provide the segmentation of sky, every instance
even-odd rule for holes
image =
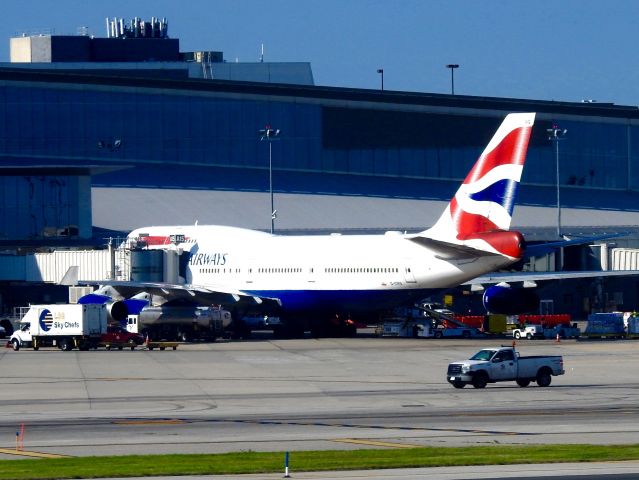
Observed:
[[[9,37],[24,33],[76,34],[79,27],[87,26],[91,35],[106,37],[105,18],[166,17],[169,23],[169,37],[180,39],[180,50],[222,50],[226,61],[258,62],[262,43],[265,61],[310,61],[316,85],[378,89],[381,83],[380,69],[384,70],[385,90],[438,93],[451,93],[451,76],[446,64],[460,64],[455,73],[455,94],[465,95],[567,101],[591,100],[626,105],[639,105],[639,0],[261,0],[1,0],[0,24],[0,62],[9,61]]]

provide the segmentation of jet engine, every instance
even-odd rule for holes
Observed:
[[[129,311],[125,302],[119,300],[115,301],[109,296],[100,294],[92,293],[83,296],[78,299],[78,304],[105,304],[107,309],[107,316],[109,323],[126,321]]]

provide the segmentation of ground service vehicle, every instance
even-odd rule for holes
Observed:
[[[144,337],[148,336],[152,340],[169,340],[190,341],[196,339],[214,340],[222,335],[223,331],[231,324],[231,312],[215,307],[207,307],[187,304],[185,305],[164,305],[156,307],[145,307],[136,315],[128,315],[126,323],[126,330],[132,333],[141,333]]]
[[[87,305],[73,304],[61,305],[53,304],[51,305],[35,305],[31,306],[21,321],[22,327],[13,333],[10,339],[10,343],[16,351],[23,347],[31,346],[34,350],[38,350],[41,346],[50,346],[55,345],[62,350],[71,350],[75,348],[82,350],[87,350],[98,345],[101,335],[107,331],[107,311],[105,305]]]
[[[512,334],[515,339],[525,338],[528,339],[544,339],[544,328],[540,325],[527,325],[521,328],[517,328],[512,330]]]
[[[536,381],[539,386],[546,387],[550,385],[552,376],[564,374],[563,361],[562,356],[531,356],[523,357],[512,347],[482,349],[469,359],[449,364],[447,372],[447,381],[457,388],[461,388],[470,383],[476,388],[484,388],[489,383],[504,381],[515,381],[521,387],[527,387],[531,381]]]
[[[477,329],[469,327],[450,327],[448,328],[436,328],[433,333],[434,338],[467,338],[476,337],[482,335]]]
[[[573,324],[574,325],[557,325],[552,328],[548,328],[544,329],[544,337],[547,339],[554,339],[558,337],[562,339],[569,338],[579,338],[581,332],[577,325]]]
[[[588,316],[588,321],[584,336],[591,338],[623,338],[626,334],[622,312],[613,312],[611,313],[593,313]]]
[[[382,336],[397,337],[429,338],[433,336],[433,331],[435,330],[432,326],[432,321],[426,317],[421,319],[400,319],[396,320],[390,319],[384,322],[377,331],[378,335]]]
[[[118,326],[108,326],[106,333],[102,334],[100,338],[100,344],[104,345],[107,349],[116,348],[122,350],[125,346],[133,350],[137,346],[141,345],[145,342],[145,338],[141,334],[129,332]]]

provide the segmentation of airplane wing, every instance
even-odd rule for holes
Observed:
[[[280,300],[275,298],[256,296],[246,292],[222,287],[200,286],[187,284],[171,284],[160,282],[143,282],[121,281],[87,281],[79,280],[77,284],[109,286],[123,298],[129,298],[143,292],[162,297],[168,301],[175,300],[187,300],[205,305],[217,304],[225,307],[244,306],[261,306],[267,308],[275,308],[281,306]]]
[[[639,270],[610,270],[608,271],[568,271],[546,272],[497,272],[477,277],[464,283],[463,285],[495,284],[503,282],[509,283],[514,282],[530,282],[569,279],[607,277],[620,276],[639,275]]]

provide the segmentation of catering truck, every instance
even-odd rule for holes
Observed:
[[[98,345],[102,334],[107,331],[107,313],[106,306],[102,304],[54,304],[50,305],[32,305],[20,322],[22,327],[13,333],[9,341],[15,351],[29,346],[36,350],[43,346],[56,346],[62,350],[68,351],[77,348],[81,350],[87,350]]]
[[[450,363],[447,370],[447,381],[456,388],[463,388],[469,383],[475,388],[485,388],[487,384],[504,381],[514,381],[521,387],[527,387],[533,380],[541,387],[546,387],[550,385],[552,376],[564,374],[563,361],[562,356],[520,356],[514,347],[503,347],[482,349],[469,359]]]

